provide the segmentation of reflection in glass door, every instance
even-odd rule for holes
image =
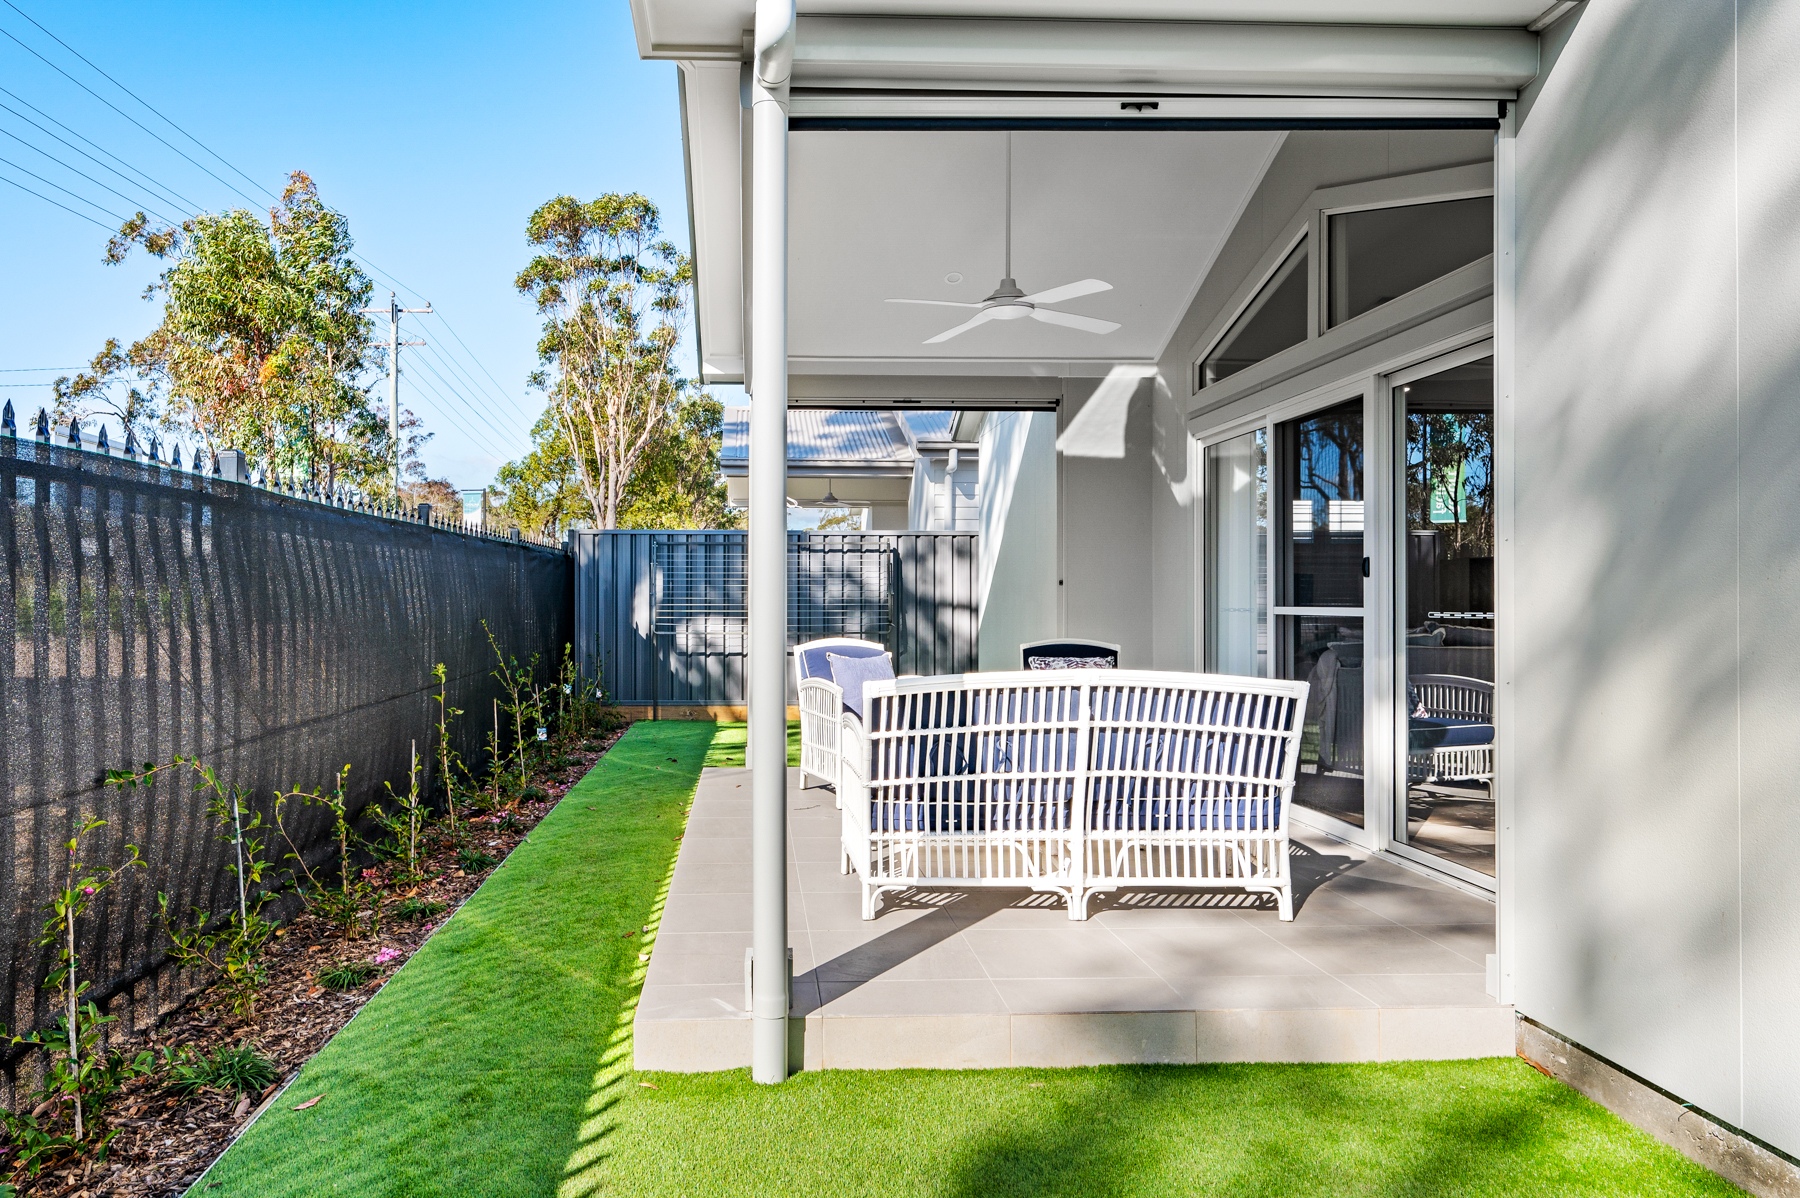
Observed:
[[[1495,876],[1494,729],[1494,640],[1493,371],[1491,357],[1444,370],[1395,389],[1396,407],[1404,422],[1401,470],[1405,490],[1396,559],[1396,597],[1404,604],[1402,693],[1407,733],[1397,775],[1400,793],[1392,832],[1396,842],[1489,877]]]
[[[1275,675],[1306,680],[1311,683],[1294,802],[1359,827],[1364,826],[1364,584],[1367,568],[1364,544],[1364,452],[1363,401],[1358,398],[1277,426],[1276,580]]]
[[[1204,644],[1204,668],[1211,673],[1268,676],[1268,470],[1266,430],[1260,428],[1205,448],[1206,519],[1205,540],[1207,547]]]

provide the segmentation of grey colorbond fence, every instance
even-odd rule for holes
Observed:
[[[600,666],[612,701],[629,705],[738,705],[745,702],[745,532],[579,531],[573,534],[577,646],[588,669]],[[828,635],[859,636],[886,644],[895,654],[897,672],[930,675],[975,670],[979,563],[975,533],[845,533],[791,533],[789,561],[789,645]]]
[[[47,899],[60,884],[69,829],[85,815],[108,820],[83,851],[90,862],[115,861],[123,843],[139,845],[149,866],[109,893],[82,928],[83,972],[128,1024],[141,1025],[178,997],[182,982],[159,971],[165,937],[154,912],[156,894],[221,914],[235,894],[223,846],[186,782],[164,781],[126,797],[99,784],[105,771],[194,754],[267,802],[275,789],[325,785],[346,762],[355,806],[406,780],[410,740],[427,756],[435,710],[431,666],[447,663],[452,704],[467,710],[452,743],[467,762],[480,763],[497,687],[484,618],[506,653],[550,660],[570,638],[571,560],[562,550],[463,534],[146,463],[0,435],[0,536],[7,566],[0,592],[11,635],[0,659],[0,801],[8,842],[0,864],[0,1023],[21,1031],[47,1022],[40,986],[49,955],[33,946]],[[295,823],[301,848],[321,860],[329,854],[327,819],[316,809]]]

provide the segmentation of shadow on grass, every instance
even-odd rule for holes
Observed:
[[[1049,1198],[1062,1195],[1200,1193],[1211,1195],[1494,1195],[1731,1194],[1739,1191],[1557,1083],[1541,1077],[1516,1060],[1498,1060],[1380,1065],[1242,1065],[1110,1068],[1047,1086],[1039,1112],[988,1130],[948,1158],[941,1198]]]

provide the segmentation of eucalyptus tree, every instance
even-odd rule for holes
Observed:
[[[532,299],[545,322],[537,348],[542,366],[530,380],[546,394],[575,479],[598,527],[618,527],[635,470],[676,415],[688,384],[673,369],[689,303],[692,263],[661,235],[658,208],[642,195],[607,194],[587,203],[561,195],[538,208],[528,220],[527,241],[541,251],[515,279],[518,290]]]
[[[140,211],[108,243],[106,261],[122,263],[136,247],[170,264],[144,294],[165,304],[161,323],[121,355],[162,400],[164,422],[188,429],[207,442],[244,449],[280,468],[299,466],[333,484],[344,474],[365,483],[378,478],[389,449],[387,428],[369,404],[370,373],[385,360],[370,319],[359,311],[371,300],[372,283],[354,259],[347,219],[324,205],[311,178],[296,170],[267,218],[245,209],[195,215],[177,226],[155,227]],[[94,389],[105,380],[92,370],[67,386],[71,397]]]

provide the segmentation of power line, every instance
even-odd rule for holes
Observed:
[[[76,168],[66,163],[38,147],[33,145],[7,130],[0,128],[0,134],[10,138],[16,141],[67,170],[78,175],[99,187],[127,201],[131,206],[145,209],[149,209],[149,205],[144,205],[130,197],[104,184]],[[92,204],[92,202],[74,192],[70,191],[46,180],[41,180],[46,183],[81,199],[85,202]],[[155,215],[161,220],[167,222],[168,218],[150,210],[149,215]],[[8,163],[28,174],[33,174],[25,168]],[[125,218],[119,218],[123,224]],[[42,178],[39,176],[33,175],[33,177]],[[98,205],[92,205],[98,208]]]
[[[453,385],[440,374],[436,370],[423,356],[418,356],[417,361],[464,406],[478,423],[484,425],[492,435],[503,441],[511,442],[517,434],[509,434],[499,428],[458,392]]]
[[[446,351],[441,355],[437,355],[436,347],[432,347],[434,352],[447,367],[456,371],[460,379],[468,383],[471,393],[489,401],[510,403],[513,409],[523,418],[531,418],[530,412],[509,396],[498,398],[476,379]]]
[[[7,5],[80,60],[202,149],[220,161],[224,165],[272,198],[279,199],[275,194],[206,145],[100,68],[9,0],[3,0]]]
[[[103,223],[66,206],[4,176],[0,174],[0,180],[11,185],[84,220],[110,232],[110,227]]]
[[[0,34],[13,42],[102,103],[219,183],[235,192],[250,203],[260,205],[260,202],[216,174],[129,115],[5,29],[0,27]]]
[[[0,91],[28,109],[137,174],[144,182],[133,180],[115,168],[106,165],[92,155],[65,141],[7,105],[0,104],[2,108],[37,128],[42,132],[88,158],[127,182],[141,186],[147,185],[154,195],[158,190],[164,193],[160,198],[174,203],[190,212],[197,211],[199,206],[142,170],[113,154],[4,87],[0,87]]]
[[[122,224],[127,219],[113,213],[80,194],[63,187],[7,159],[0,157],[0,163],[21,171],[31,177],[86,204],[107,215],[112,216]]]
[[[85,367],[74,367],[15,368],[0,368],[0,374],[9,373],[23,373],[72,370],[81,370]]]

